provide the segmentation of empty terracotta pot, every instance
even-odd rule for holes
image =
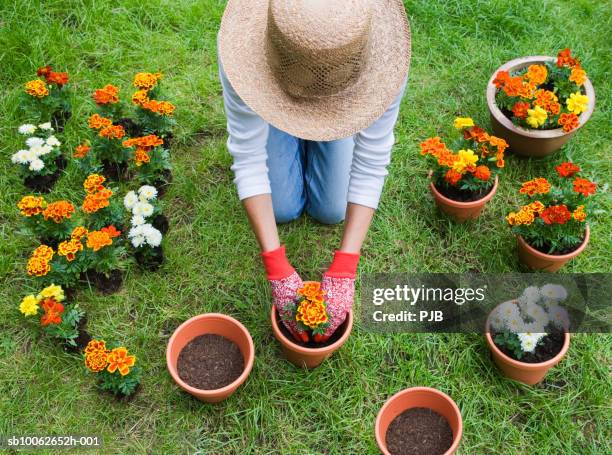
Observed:
[[[240,322],[229,316],[217,313],[209,313],[196,316],[184,322],[175,330],[168,343],[166,354],[167,368],[175,382],[183,389],[201,401],[213,403],[222,401],[234,393],[239,386],[246,380],[252,369],[254,361],[254,345],[249,332]],[[233,382],[220,389],[209,390],[197,389],[187,384],[178,376],[177,363],[180,352],[188,343],[196,337],[205,334],[214,334],[223,336],[237,344],[243,356],[245,368],[241,375]]]
[[[521,236],[517,236],[517,245],[519,258],[520,262],[529,268],[535,270],[549,272],[556,272],[567,262],[580,254],[586,247],[590,238],[590,229],[587,224],[584,240],[580,246],[574,251],[570,253],[561,255],[553,255],[542,253],[528,244]]]
[[[467,202],[461,202],[450,199],[443,195],[438,191],[433,183],[430,183],[430,189],[434,197],[436,203],[441,210],[458,222],[464,222],[468,220],[477,218],[479,216],[487,202],[493,198],[497,190],[498,184],[498,177],[495,177],[494,185],[489,193],[479,200]]]
[[[281,344],[282,350],[285,356],[290,362],[299,367],[312,369],[318,367],[323,361],[329,357],[345,343],[351,332],[353,324],[353,311],[349,312],[345,321],[337,330],[343,331],[342,335],[333,343],[327,346],[316,348],[312,348],[301,346],[295,343],[293,339],[289,339],[280,329],[281,320],[275,307],[273,306],[270,314],[273,333],[276,338]]]
[[[589,79],[585,81],[584,88],[589,99],[588,109],[580,115],[580,125],[569,133],[564,132],[562,128],[547,130],[533,130],[515,126],[509,118],[504,115],[495,102],[495,97],[497,89],[493,82],[498,72],[502,70],[513,72],[521,70],[533,64],[544,64],[548,62],[556,62],[556,58],[547,56],[532,56],[512,60],[498,68],[494,73],[488,83],[486,91],[487,103],[489,108],[492,127],[495,135],[504,139],[508,142],[510,150],[517,154],[528,157],[544,157],[554,152],[564,145],[573,135],[581,127],[588,121],[593,112],[595,104],[595,91]]]
[[[462,419],[460,411],[457,405],[448,395],[435,389],[427,387],[413,387],[401,391],[389,398],[379,412],[375,424],[375,434],[377,443],[379,448],[384,455],[390,455],[386,443],[386,434],[389,426],[394,419],[407,410],[413,408],[428,408],[443,416],[447,421],[453,432],[453,442],[450,448],[446,451],[444,455],[450,455],[456,452],[459,445],[462,434]]]
[[[566,354],[570,343],[570,333],[566,331],[564,343],[560,352],[554,357],[546,362],[536,363],[529,363],[521,362],[510,357],[503,353],[494,343],[490,331],[490,320],[491,314],[486,323],[486,330],[485,335],[487,343],[492,353],[493,360],[506,377],[529,385],[533,385],[542,381],[550,369],[559,363]]]

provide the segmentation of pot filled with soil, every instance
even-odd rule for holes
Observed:
[[[174,381],[183,389],[200,400],[213,403],[222,401],[234,393],[239,386],[246,380],[252,369],[254,361],[254,345],[249,332],[240,322],[231,317],[216,312],[193,317],[179,326],[169,340],[166,355],[167,367]]]
[[[458,222],[464,222],[478,217],[488,201],[490,201],[496,193],[498,185],[498,179],[496,176],[492,187],[474,192],[470,191],[464,191],[454,187],[438,187],[431,181],[430,188],[437,206],[445,213]]]
[[[353,312],[349,311],[345,320],[325,343],[316,343],[310,340],[308,343],[298,342],[290,333],[281,320],[275,306],[273,306],[270,314],[272,329],[275,337],[281,344],[282,351],[287,359],[297,367],[310,369],[318,367],[323,361],[329,357],[345,343],[351,332],[353,325]]]
[[[530,269],[547,272],[556,272],[569,261],[579,255],[586,247],[590,238],[590,229],[587,224],[583,242],[574,249],[561,252],[558,254],[548,254],[541,251],[530,245],[525,240],[522,236],[517,236],[517,247],[520,262]]]
[[[103,294],[107,295],[115,293],[121,289],[123,282],[123,273],[119,270],[112,270],[108,275],[94,270],[90,270],[85,273],[86,280],[94,287]]]
[[[582,126],[589,120],[593,112],[595,104],[595,92],[592,84],[587,77],[583,85],[583,93],[589,97],[588,109],[579,116],[579,123],[577,127],[567,133],[563,128],[547,129],[529,129],[517,126],[511,121],[512,113],[508,111],[502,111],[496,102],[496,94],[498,89],[494,83],[499,71],[508,71],[511,75],[528,67],[535,64],[543,65],[547,63],[556,62],[557,58],[546,56],[530,56],[509,61],[497,69],[493,74],[487,85],[486,95],[492,127],[495,135],[504,138],[509,144],[510,150],[519,155],[538,158],[546,156],[561,148],[574,134]]]
[[[458,406],[449,396],[435,389],[426,387],[414,387],[399,392],[390,398],[380,410],[377,417],[375,427],[375,435],[378,446],[384,455],[408,454],[421,455],[451,455],[457,450],[462,434],[462,418]]]
[[[161,245],[156,247],[148,248],[146,252],[140,249],[135,252],[135,257],[138,264],[145,269],[151,271],[155,271],[159,269],[164,262],[165,258]]]

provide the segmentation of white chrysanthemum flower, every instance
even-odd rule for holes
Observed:
[[[146,236],[147,242],[151,247],[156,247],[160,245],[162,240],[162,235],[160,231],[153,227],[151,227],[151,229],[147,232]]]
[[[558,305],[554,305],[549,308],[548,316],[549,314],[550,323],[557,327],[557,328],[566,330],[569,329],[570,320],[568,312],[562,307]]]
[[[44,162],[41,160],[37,158],[33,160],[30,163],[29,169],[32,171],[38,172],[44,168]]]
[[[19,134],[25,135],[29,135],[33,134],[36,130],[37,128],[35,125],[31,124],[23,124],[18,127],[18,130]]]
[[[145,223],[145,219],[143,216],[139,215],[134,215],[131,220],[132,227],[133,226],[137,226],[141,225]]]
[[[128,210],[132,210],[137,202],[138,202],[138,197],[134,191],[130,191],[125,195],[124,200],[124,205]]]
[[[140,187],[138,191],[140,198],[141,201],[148,201],[157,197],[157,189],[154,187],[150,185],[144,185]]]
[[[502,303],[499,307],[499,311],[502,318],[506,321],[510,320],[512,318],[518,317],[520,320],[520,312],[518,306],[512,301]]]
[[[50,122],[46,122],[39,125],[38,126],[40,129],[48,131],[53,131],[53,130],[52,126]]]
[[[523,310],[525,314],[529,316],[533,320],[541,322],[547,319],[546,311],[539,305],[532,303],[524,306]]]
[[[531,333],[531,334],[535,333],[544,332],[544,326],[542,326],[539,322],[535,321],[534,322],[526,323],[524,325],[524,331],[527,333]]]
[[[154,207],[149,203],[145,202],[137,202],[134,206],[131,212],[135,215],[139,215],[144,217],[148,217],[152,215],[154,211]]]
[[[525,352],[532,352],[535,350],[537,343],[536,339],[531,334],[523,333],[518,333],[517,335],[521,344],[521,349]]]
[[[133,246],[137,248],[142,246],[145,242],[145,237],[141,235],[139,235],[131,238],[131,242]]]
[[[519,317],[521,316],[515,316],[508,319],[506,319],[506,325],[511,332],[516,333],[521,332],[524,328],[524,321]]]
[[[490,324],[493,329],[498,332],[504,330],[506,327],[506,323],[499,310],[500,309],[495,309],[492,313],[490,319]]]
[[[38,159],[38,155],[31,149],[27,149],[29,150],[24,150],[24,153],[25,161],[30,162],[36,159]]]
[[[46,144],[52,147],[57,147],[61,145],[61,143],[53,134],[46,139]]]
[[[564,301],[567,297],[568,293],[564,286],[555,284],[545,284],[541,289],[541,293],[544,298],[551,301]]]
[[[531,286],[524,289],[523,293],[519,299],[519,304],[523,305],[531,303],[537,303],[541,296],[539,287]]]
[[[52,150],[53,150],[51,146],[44,144],[46,145],[32,147],[30,150],[38,157],[45,155],[52,152]]]
[[[16,164],[18,163],[21,164],[25,164],[29,162],[28,158],[29,154],[29,150],[20,150],[11,156],[11,161]]]
[[[25,140],[26,145],[31,148],[38,146],[42,146],[43,145],[45,141],[41,138],[37,137],[31,137]]]

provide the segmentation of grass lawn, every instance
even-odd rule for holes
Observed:
[[[376,454],[373,427],[378,410],[390,395],[408,386],[425,385],[438,388],[455,398],[465,418],[461,454],[602,454],[612,452],[611,385],[612,339],[609,335],[576,335],[566,359],[539,386],[531,388],[506,381],[492,364],[483,336],[411,334],[384,336],[365,332],[357,321],[353,335],[339,353],[321,367],[309,372],[298,370],[283,360],[269,325],[270,292],[258,258],[257,248],[232,183],[216,57],[216,35],[225,2],[209,0],[81,1],[0,0],[0,298],[0,434],[100,434],[105,440],[100,453],[305,454]],[[360,273],[391,271],[463,272],[477,270],[491,272],[520,271],[513,238],[502,217],[518,203],[517,190],[520,182],[543,174],[567,157],[582,165],[587,175],[603,184],[610,183],[611,53],[609,3],[592,0],[558,1],[415,0],[406,2],[412,25],[413,51],[409,85],[396,129],[397,142],[382,201],[363,251]],[[121,293],[105,297],[85,288],[78,293],[78,303],[88,311],[90,332],[99,336],[116,338],[136,353],[143,370],[144,388],[132,403],[117,403],[98,392],[79,358],[68,356],[26,324],[17,310],[18,301],[32,287],[23,270],[33,241],[19,234],[20,220],[15,204],[26,193],[9,158],[19,145],[16,128],[23,120],[16,101],[23,83],[44,63],[69,72],[77,95],[64,140],[71,150],[85,134],[84,121],[93,108],[88,94],[107,83],[119,84],[127,94],[132,75],[139,71],[163,71],[166,97],[177,105],[178,137],[172,152],[175,181],[165,200],[172,228],[165,240],[167,263],[158,273],[143,273],[131,266]],[[456,115],[472,116],[482,125],[489,126],[484,90],[488,78],[501,63],[519,56],[553,54],[567,46],[580,56],[599,96],[594,116],[560,153],[550,159],[534,162],[510,156],[497,195],[479,220],[458,226],[437,212],[427,190],[426,163],[418,154],[418,142],[431,135],[449,135]],[[221,405],[204,405],[178,389],[165,369],[165,346],[177,324],[194,315],[213,311],[227,313],[243,321],[254,337],[257,358],[249,381]],[[292,262],[304,278],[319,279],[338,244],[342,226],[322,226],[305,218],[279,228]],[[609,272],[612,247],[610,199],[593,222],[590,247],[567,267],[565,272]],[[81,182],[73,165],[55,188],[57,196],[76,199]]]

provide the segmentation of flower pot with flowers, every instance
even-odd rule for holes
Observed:
[[[19,133],[28,137],[25,141],[26,148],[15,152],[11,157],[12,163],[19,165],[23,180],[26,187],[34,191],[44,193],[50,192],[53,186],[61,174],[67,163],[60,150],[61,142],[53,135],[53,129],[50,122],[36,126],[32,124],[23,124],[18,129]]]
[[[82,204],[82,211],[88,215],[88,227],[93,230],[100,229],[106,226],[113,226],[122,229],[123,219],[123,212],[120,201],[112,197],[115,193],[112,189],[105,186],[106,178],[98,174],[91,174],[85,180],[83,184],[86,194]]]
[[[513,60],[500,67],[492,77],[487,86],[487,100],[494,132],[508,142],[512,151],[522,156],[542,157],[552,153],[564,145],[578,129],[586,123],[593,113],[595,102],[595,94],[594,89],[578,59],[571,56],[569,48],[559,52],[557,57],[536,56]]]
[[[126,135],[123,126],[113,123],[111,118],[103,117],[96,113],[89,117],[88,122],[88,126],[94,133],[91,141],[91,145],[97,161],[101,164],[104,174],[111,179],[116,180],[126,179],[127,177],[129,154],[121,145],[121,141]]]
[[[66,200],[61,200],[49,203],[41,196],[28,195],[23,197],[17,205],[21,213],[25,218],[25,225],[26,233],[37,238],[43,243],[56,247],[60,242],[69,238],[72,231],[76,225],[73,215],[75,214],[76,210],[73,204]]]
[[[175,107],[172,103],[159,99],[162,95],[159,82],[162,78],[162,73],[154,73],[142,72],[135,75],[133,82],[134,87],[138,90],[132,95],[132,102],[136,108],[136,116],[137,122],[144,132],[150,133],[162,138],[164,149],[169,150],[173,136],[173,129],[176,123],[173,117]]]
[[[54,72],[50,66],[46,66],[38,69],[36,74],[39,78],[26,82],[21,106],[25,111],[27,116],[38,120],[47,119],[51,119],[52,127],[58,132],[62,133],[66,122],[71,116],[70,91],[66,88],[69,78],[67,72]]]
[[[78,352],[83,350],[92,337],[85,329],[87,320],[84,312],[75,304],[67,306],[64,304],[65,294],[63,288],[58,285],[51,284],[40,291],[37,295],[31,294],[24,297],[19,307],[20,312],[27,318],[40,316],[39,323],[46,335],[59,341],[67,352]]]
[[[578,175],[580,167],[570,162],[565,162],[555,168],[557,176],[553,184],[544,178],[537,178],[524,183],[519,192],[527,196],[531,201],[516,212],[512,212],[505,218],[517,237],[519,258],[522,263],[531,269],[554,272],[561,268],[564,264],[581,253],[587,246],[590,234],[587,218],[593,210],[592,196],[596,191],[596,184]]]
[[[507,377],[531,385],[538,383],[544,378],[548,370],[560,362],[568,350],[570,341],[568,312],[559,304],[567,298],[567,292],[563,286],[552,284],[546,284],[540,288],[533,286],[526,288],[519,299],[505,302],[499,305],[492,311],[487,320],[485,337],[495,362]]]
[[[161,192],[165,192],[167,186],[171,180],[171,170],[172,168],[168,151],[164,148],[162,139],[154,134],[128,139],[123,142],[123,146],[127,149],[133,150],[132,169],[138,181],[144,184],[154,186]]]
[[[430,189],[439,208],[458,222],[463,222],[467,220],[477,218],[486,204],[496,193],[498,181],[498,175],[505,165],[504,156],[507,144],[503,139],[490,135],[480,127],[476,126],[471,118],[456,118],[454,124],[455,128],[461,131],[461,135],[454,144],[455,152],[451,150],[437,137],[430,138],[420,144],[421,154],[429,158],[434,168],[431,175]]]
[[[93,339],[87,344],[83,355],[84,363],[88,371],[95,375],[100,389],[111,393],[118,399],[131,399],[140,388],[141,382],[141,373],[140,369],[136,364],[136,356],[129,353],[128,349],[116,343],[111,343],[107,344],[104,340],[98,339]]]

